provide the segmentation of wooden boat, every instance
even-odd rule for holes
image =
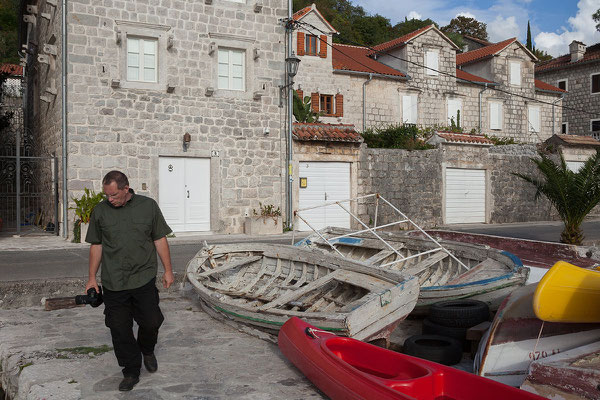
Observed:
[[[521,385],[521,389],[549,398],[556,399],[585,400],[599,398],[598,382],[600,382],[600,341],[583,346],[540,360],[531,363],[525,382]]]
[[[532,361],[543,359],[559,353],[600,340],[600,324],[566,323],[545,322],[537,318],[533,310],[533,297],[537,284],[531,284],[515,290],[504,302],[499,308],[488,332],[482,339],[474,363],[474,369],[478,375],[492,379],[513,386],[520,386],[526,377],[528,368]]]
[[[537,286],[533,299],[533,308],[536,315],[539,319],[550,322],[559,322],[600,323],[600,271],[593,269],[584,269],[563,261],[559,261],[546,273]]]
[[[508,386],[453,368],[388,350],[350,338],[340,337],[328,332],[320,330],[297,318],[292,318],[279,330],[278,345],[283,354],[321,390],[332,399],[353,399],[448,400],[499,400],[544,399],[537,395]]]
[[[302,317],[321,329],[329,330],[362,340],[387,339],[392,330],[412,311],[418,296],[418,283],[414,277],[407,278],[395,271],[379,271],[348,260],[291,246],[253,243],[243,243],[232,245],[204,246],[187,265],[187,277],[202,300],[211,308],[237,321],[276,331],[292,316]]]
[[[439,301],[469,298],[484,301],[495,311],[506,296],[516,288],[523,285],[527,279],[528,271],[517,257],[507,252],[473,244],[444,241],[434,241],[423,238],[390,232],[377,232],[377,236],[371,232],[354,232],[348,229],[328,227],[309,236],[295,246],[317,249],[379,269],[396,270],[406,275],[414,275],[419,279],[420,293],[415,313],[424,313],[429,305]]]

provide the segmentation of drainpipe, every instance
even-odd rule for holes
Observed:
[[[363,84],[363,93],[362,91],[363,99],[363,133],[366,129],[366,85],[368,85],[371,81],[373,77],[373,74],[369,74],[369,78]]]
[[[564,96],[564,94],[561,94],[561,97],[552,103],[552,135],[556,134],[555,133],[555,104],[559,101],[563,100]]]
[[[478,125],[479,132],[481,135],[482,129],[482,95],[487,89],[487,83],[486,83],[484,88],[479,92],[479,127]]]
[[[288,227],[292,230],[294,225],[293,206],[293,189],[292,182],[293,178],[292,161],[293,141],[292,137],[293,129],[293,86],[291,79],[287,73],[287,66],[286,68],[286,83],[289,84],[288,89],[288,123],[287,142],[288,146],[287,153],[287,180],[286,185],[288,202],[287,203],[287,211]],[[291,57],[292,53],[293,39],[293,29],[288,29],[288,48],[286,57]],[[288,18],[290,22],[293,17],[293,0],[288,0]]]
[[[63,188],[62,192],[63,210],[63,224],[62,235],[65,239],[68,235],[68,201],[67,178],[67,0],[62,0],[62,69],[61,73],[62,77],[62,158],[62,182]]]

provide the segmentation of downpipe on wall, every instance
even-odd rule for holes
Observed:
[[[62,192],[63,210],[63,219],[62,235],[64,238],[68,237],[68,226],[67,222],[68,218],[68,201],[67,178],[67,0],[62,0],[62,69],[61,73],[62,77],[62,132],[62,180],[63,188]]]
[[[370,73],[369,76],[368,80],[366,80],[363,84],[363,89],[362,93],[363,101],[363,133],[366,129],[366,85],[367,85],[371,82],[373,78],[373,74]]]
[[[482,97],[483,93],[487,90],[488,86],[487,83],[486,83],[484,88],[479,92],[479,125],[478,127],[480,135],[482,131]]]
[[[553,102],[552,105],[552,135],[556,134],[555,133],[555,105],[558,101],[562,101],[564,98],[564,94],[561,94],[561,97]],[[567,133],[569,132],[564,132]]]

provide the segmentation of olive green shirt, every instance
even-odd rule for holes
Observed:
[[[112,291],[128,290],[140,287],[156,277],[158,268],[156,248],[153,241],[163,238],[172,231],[167,224],[157,204],[153,199],[135,194],[130,188],[131,198],[124,206],[115,207],[105,200],[98,204],[91,214],[89,226],[85,241],[91,244],[102,244],[101,275],[101,281],[103,286]]]

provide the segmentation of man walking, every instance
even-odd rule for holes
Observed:
[[[86,291],[93,287],[98,291],[96,274],[102,262],[101,278],[105,308],[105,325],[110,328],[115,355],[125,377],[119,385],[119,391],[129,391],[138,383],[142,361],[146,369],[151,373],[157,371],[158,365],[154,352],[159,330],[164,318],[159,306],[159,298],[156,286],[157,264],[157,251],[164,267],[163,287],[167,288],[174,282],[169,247],[166,237],[171,231],[154,199],[135,194],[130,188],[126,175],[119,171],[110,171],[103,179],[102,184],[106,199],[97,205],[91,214],[89,228],[85,241],[91,244],[89,255],[89,279],[86,285]],[[137,341],[133,334],[133,320],[139,325]]]

